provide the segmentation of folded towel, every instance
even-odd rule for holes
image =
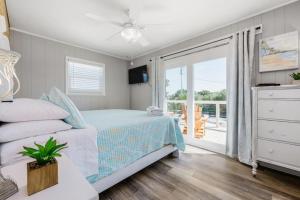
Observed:
[[[163,110],[159,108],[154,106],[151,106],[147,108],[147,114],[151,116],[162,116],[163,114]]]
[[[149,115],[156,116],[162,116],[163,114],[163,112],[159,111],[152,111],[148,113]]]
[[[163,109],[160,108],[155,106],[149,106],[147,109],[147,111],[159,111],[163,112]]]

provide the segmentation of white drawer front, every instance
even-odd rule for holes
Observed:
[[[290,89],[286,90],[264,90],[258,91],[258,98],[262,99],[281,99],[279,98],[286,99],[290,99],[299,98],[300,100],[300,89]]]
[[[259,100],[258,103],[258,118],[276,119],[289,120],[296,120],[300,121],[300,101],[294,101],[274,100]]]
[[[270,139],[283,141],[295,143],[299,143],[300,145],[300,123],[299,123],[278,122],[274,121],[258,120],[258,136],[261,137]]]
[[[273,161],[278,162],[284,164],[300,167],[300,155],[299,157],[300,150],[300,146],[286,144],[282,143],[279,143],[268,141],[258,139],[258,157],[264,158]]]

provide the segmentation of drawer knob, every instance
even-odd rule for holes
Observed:
[[[274,112],[274,109],[272,108],[268,110],[270,111],[268,112]]]
[[[273,153],[275,151],[273,149],[269,149],[269,153]]]
[[[270,95],[269,96],[273,97],[271,96],[273,96],[273,92],[272,92],[268,94]]]
[[[268,131],[270,132],[268,133],[274,133],[274,130],[272,129]]]

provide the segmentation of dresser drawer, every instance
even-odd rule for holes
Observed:
[[[278,122],[274,121],[258,120],[258,136],[261,137],[270,139],[283,141],[287,142],[298,143],[300,144],[300,123],[299,123]]]
[[[258,91],[258,98],[261,99],[290,99],[299,98],[300,100],[300,89],[289,89],[287,90],[262,90]]]
[[[284,164],[300,167],[300,155],[299,157],[300,151],[300,146],[286,144],[282,143],[278,143],[264,140],[258,139],[258,144],[257,148],[258,152],[258,158],[262,158],[277,162]]]
[[[295,120],[300,121],[300,101],[277,100],[258,100],[258,118],[276,119],[289,120]]]

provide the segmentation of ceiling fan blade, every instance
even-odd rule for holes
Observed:
[[[86,13],[85,16],[93,20],[98,21],[102,23],[108,23],[119,27],[123,27],[123,24],[119,22],[114,21],[106,19],[98,15],[91,13]]]
[[[104,19],[98,15],[91,13],[86,13],[85,16],[91,19],[98,21],[104,21]]]
[[[138,42],[141,46],[145,47],[149,45],[150,43],[143,35],[139,38]]]
[[[116,26],[124,28],[123,27],[124,25],[122,23],[114,21],[108,21],[108,23],[109,23]]]
[[[105,40],[107,41],[110,41],[117,36],[121,34],[119,33],[121,33],[123,29],[113,34],[109,37]]]
[[[128,13],[130,20],[133,20],[131,21],[136,22],[139,18],[143,7],[142,2],[141,0],[131,0],[131,3]]]

